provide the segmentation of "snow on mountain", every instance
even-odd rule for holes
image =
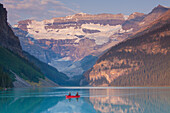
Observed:
[[[43,21],[37,21],[33,20],[30,24],[29,22],[27,26],[28,32],[29,34],[34,35],[32,36],[36,39],[50,39],[59,40],[72,39],[76,39],[75,43],[78,43],[80,39],[76,36],[81,36],[86,37],[90,39],[94,39],[97,45],[101,45],[108,42],[110,36],[116,33],[123,33],[132,31],[130,30],[123,30],[121,25],[110,26],[109,24],[105,25],[90,23],[83,24],[79,27],[81,28],[69,27],[61,29],[52,29],[48,28],[48,29],[45,28],[49,22],[49,20]],[[95,30],[99,32],[89,33],[89,32]],[[90,31],[88,32],[86,32],[83,30],[88,30]],[[49,23],[51,23],[55,20],[51,20],[51,22]]]
[[[124,19],[127,20],[129,17],[129,15],[124,15]]]
[[[82,13],[78,13],[78,14],[55,18],[48,20],[39,21],[33,20],[24,20],[17,23],[19,24],[14,26],[28,33],[22,35],[17,29],[16,32],[20,38],[23,49],[41,60],[51,65],[66,74],[70,77],[77,75],[81,75],[85,71],[91,67],[91,64],[94,64],[98,56],[103,52],[108,49],[112,46],[127,38],[130,33],[133,32],[133,28],[126,29],[126,30],[122,28],[122,24],[127,20],[128,16],[121,14],[114,15],[112,14],[103,14],[93,15]],[[82,68],[82,61],[89,65]],[[84,60],[85,57],[91,55],[94,57],[88,57]],[[95,59],[92,62],[91,59]]]

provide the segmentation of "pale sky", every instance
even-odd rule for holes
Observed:
[[[54,17],[61,17],[81,12],[91,14],[107,13],[116,14],[121,13],[127,15],[129,15],[134,12],[139,12],[147,14],[148,13],[155,7],[159,5],[159,4],[165,6],[170,7],[170,0],[0,0],[0,3],[4,4],[4,7],[7,8],[8,14],[8,22],[12,25],[16,24],[18,21],[28,19],[42,20],[46,19],[50,19]]]

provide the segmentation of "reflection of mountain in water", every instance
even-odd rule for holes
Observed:
[[[49,108],[55,105],[61,100],[66,99],[63,97],[57,97],[53,96],[51,97],[47,96],[47,97],[37,93],[38,92],[35,92],[36,94],[29,92],[29,90],[15,90],[17,91],[12,91],[8,93],[10,94],[6,94],[5,93],[6,97],[0,97],[0,113],[39,113],[45,111]],[[24,95],[22,95],[23,93],[24,91]]]
[[[0,109],[1,107],[1,113],[38,113],[43,111],[54,105],[59,101],[57,99],[59,98],[39,98],[33,97],[35,98],[1,98],[1,104]],[[50,99],[52,101],[50,102],[49,102]],[[46,100],[47,100],[49,101],[47,102]]]
[[[73,94],[78,91],[80,95],[89,93],[89,90],[86,90],[82,92],[82,90],[67,89],[63,89],[47,88],[42,88],[34,89],[30,88],[32,89],[14,89],[9,91],[1,92],[0,93],[0,113],[59,113],[57,112],[64,113],[62,112],[71,113],[75,113],[73,112],[80,113],[91,113],[89,112],[95,113],[95,109],[94,109],[92,104],[88,101],[87,101],[82,97],[83,98],[79,98],[78,102],[75,98],[70,101],[67,99],[65,99],[65,94],[68,94],[66,93],[70,92]]]
[[[141,112],[140,105],[138,103],[134,102],[134,103],[130,100],[127,98],[123,98],[123,96],[118,96],[123,93],[125,94],[125,92],[124,91],[116,90],[111,90],[107,89],[107,91],[97,90],[92,90],[94,89],[90,90],[90,95],[95,95],[100,97],[92,97],[94,96],[90,97],[90,100],[92,104],[93,104],[95,109],[100,112],[105,112],[109,113],[112,112],[119,113],[134,112],[138,112],[140,110]]]
[[[143,113],[169,113],[170,111],[170,90],[168,89],[147,89],[140,91],[143,93],[141,94],[136,94],[132,96],[127,96],[129,97],[127,98],[133,102],[135,102],[139,103],[139,104],[143,109]]]
[[[48,111],[50,113],[59,113],[57,112],[62,113],[95,113],[95,110],[91,104],[92,103],[89,103],[82,98],[79,98],[78,102],[75,98],[73,100],[72,98],[70,102],[67,98],[67,101],[66,99],[59,102],[54,106],[48,109]],[[46,113],[47,111],[47,110],[45,111]]]
[[[107,113],[113,113],[111,112],[118,113],[169,113],[170,109],[170,88],[123,88],[111,89],[105,88],[101,89],[89,88],[84,89],[78,88],[79,89],[65,88],[40,88],[36,89],[30,88],[32,89],[13,89],[6,91],[4,91],[0,92],[0,113],[59,113],[57,112],[64,113],[62,112],[72,113],[76,112],[77,113],[94,113],[98,112]],[[78,91],[81,96],[78,101],[75,98],[70,101],[67,99],[65,99],[65,95],[69,93],[70,91],[73,96]]]
[[[94,109],[99,112],[108,113],[114,112],[115,113],[142,113],[167,113],[170,109],[168,106],[170,106],[170,100],[169,93],[160,93],[167,90],[159,89],[160,90],[152,89],[121,89],[112,89],[100,90],[90,89],[90,95],[89,99],[94,106]]]

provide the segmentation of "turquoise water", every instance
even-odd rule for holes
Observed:
[[[0,91],[0,113],[97,113],[101,113],[99,112],[106,113],[160,113],[170,113],[170,88],[125,88],[121,87],[115,88],[117,87],[108,88],[102,87],[104,88],[95,88],[85,87],[81,88],[77,87],[59,87],[57,88],[32,88],[28,89],[24,88],[18,89],[10,89],[7,91]],[[79,99],[65,99],[65,97],[70,91],[74,96],[78,91],[81,96]]]

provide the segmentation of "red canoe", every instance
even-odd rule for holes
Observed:
[[[80,95],[76,96],[70,96],[66,95],[66,99],[75,98],[80,98]]]

